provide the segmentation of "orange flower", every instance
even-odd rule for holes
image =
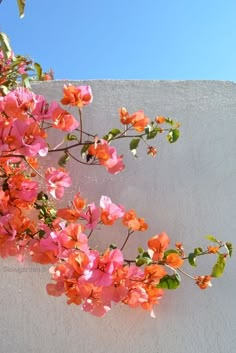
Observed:
[[[209,253],[214,254],[218,252],[219,250],[219,246],[208,246],[207,248]]]
[[[123,219],[123,224],[134,231],[143,231],[147,230],[148,226],[145,222],[144,218],[138,218],[136,215],[135,211],[132,209],[131,209],[124,214]]]
[[[141,132],[143,131],[150,121],[150,119],[149,118],[145,116],[143,111],[139,111],[135,113],[130,117],[131,119],[131,123],[136,131]]]
[[[152,146],[148,146],[148,150],[147,154],[152,156],[155,157],[157,153],[157,149]]]
[[[56,251],[52,250],[42,250],[39,242],[35,242],[31,247],[31,253],[30,251],[31,256],[31,260],[34,262],[42,264],[52,264],[57,262],[57,260]]]
[[[164,253],[164,252],[167,248],[170,242],[168,235],[164,232],[161,233],[155,236],[148,240],[148,247],[152,252],[152,259],[155,261],[160,261],[163,259]]]
[[[212,277],[208,275],[204,276],[199,276],[195,277],[196,284],[202,289],[205,289],[212,286],[211,281],[210,281]]]
[[[84,198],[80,197],[80,193],[77,193],[74,198],[73,201],[73,206],[78,210],[84,209],[86,205],[86,200]]]
[[[76,106],[80,108],[91,103],[93,99],[92,92],[90,86],[79,86],[75,87],[74,85],[69,84],[68,86],[64,84],[64,91],[63,89],[64,96],[61,100],[61,103],[65,105],[69,105]]]
[[[146,279],[150,281],[154,282],[157,284],[159,283],[160,279],[166,275],[167,273],[164,268],[165,267],[155,264],[151,264],[153,265],[146,266],[144,272]]]
[[[59,107],[53,111],[52,116],[53,123],[53,127],[63,131],[70,132],[74,130],[79,126],[79,122],[74,118],[74,116],[65,110]]]
[[[105,144],[92,144],[94,145],[90,145],[88,149],[88,154],[94,156],[98,159],[100,160],[107,161],[110,157],[108,150],[108,146]]]
[[[177,242],[176,244],[175,242],[175,246],[178,251],[179,252],[180,256],[184,257],[184,248],[182,243],[181,242]]]
[[[165,122],[165,118],[162,116],[157,116],[155,119],[155,121],[159,124],[161,124]]]
[[[170,253],[166,258],[166,263],[170,266],[174,268],[178,268],[182,266],[184,262],[184,261],[178,254],[174,253]]]
[[[127,110],[125,110],[127,109],[123,107],[123,109],[122,107],[119,111],[120,117],[120,122],[125,125],[127,125],[131,123],[132,119],[132,116],[131,118]]]
[[[63,208],[64,209],[59,209],[57,212],[57,217],[59,217],[70,222],[74,222],[78,220],[80,216],[80,212],[79,211],[75,209]]]
[[[89,260],[86,254],[80,251],[74,251],[69,255],[68,264],[70,264],[76,272],[78,276],[83,274],[85,269],[89,263]]]
[[[29,165],[33,167],[34,169],[38,169],[39,167],[38,161],[36,157],[26,157],[26,159]]]
[[[151,311],[151,317],[155,318],[155,315],[152,309],[153,309],[153,306],[159,304],[159,301],[158,301],[163,295],[164,291],[161,289],[154,287],[156,286],[151,285],[145,288],[145,289],[148,296],[147,301],[141,302],[141,306],[144,310],[148,310]]]
[[[144,218],[138,218],[139,223],[140,225],[139,224],[139,229],[137,230],[142,231],[146,231],[148,228],[148,224],[146,223]]]

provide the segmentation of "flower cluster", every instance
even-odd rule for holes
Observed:
[[[44,265],[52,264],[50,271],[52,282],[47,285],[48,294],[54,296],[66,295],[68,304],[81,305],[81,309],[97,316],[102,316],[110,310],[113,303],[121,302],[133,308],[140,307],[151,312],[155,317],[153,309],[166,290],[179,288],[181,274],[188,275],[201,290],[210,287],[212,278],[220,277],[223,273],[227,258],[232,255],[232,245],[221,241],[212,236],[207,237],[213,244],[204,249],[199,247],[186,254],[182,243],[176,243],[174,248],[170,248],[170,239],[165,232],[154,235],[148,240],[146,249],[139,248],[135,259],[127,259],[124,254],[124,249],[133,233],[147,231],[148,225],[144,218],[137,216],[135,209],[127,209],[122,205],[114,203],[108,196],[101,196],[99,205],[87,201],[80,192],[76,194],[70,204],[63,208],[58,207],[57,200],[63,200],[65,189],[71,186],[72,180],[68,168],[69,158],[90,166],[104,166],[109,173],[117,174],[125,168],[122,155],[119,155],[113,144],[116,140],[130,139],[129,149],[135,156],[141,142],[145,146],[147,155],[156,156],[157,148],[149,144],[149,140],[165,135],[170,143],[174,143],[179,137],[179,123],[167,117],[158,116],[152,121],[142,110],[130,114],[124,107],[118,111],[122,128],[113,128],[101,137],[83,130],[83,109],[93,101],[91,86],[64,85],[63,96],[60,102],[47,102],[44,96],[35,94],[27,87],[19,85],[18,74],[26,76],[26,62],[22,56],[16,66],[13,54],[6,60],[6,51],[3,45],[1,54],[0,81],[6,88],[1,90],[0,103],[0,257],[16,256],[21,262],[28,256],[34,262]],[[109,244],[105,251],[100,252],[91,247],[90,238],[98,227],[111,227],[118,222],[125,235],[123,243],[119,245]],[[192,276],[181,268],[185,261],[192,266],[196,266],[196,258],[203,255],[214,255],[218,258],[209,275]],[[51,146],[48,140],[48,130],[60,130],[64,138],[55,146]],[[57,165],[48,165],[47,157],[57,151],[62,153]],[[5,81],[6,71],[10,71],[14,86]],[[78,117],[74,116],[70,111],[71,106],[78,108]],[[17,68],[17,75],[13,74],[12,66]]]

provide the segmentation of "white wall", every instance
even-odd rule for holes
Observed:
[[[183,241],[189,251],[197,246],[207,244],[203,237],[206,234],[213,234],[220,239],[235,242],[235,183],[236,84],[231,82],[205,81],[170,82],[165,81],[92,81],[88,82],[74,82],[74,84],[90,84],[94,94],[94,103],[85,109],[86,126],[98,134],[119,125],[118,109],[124,105],[131,113],[142,108],[150,118],[160,115],[173,117],[182,123],[180,140],[176,144],[170,145],[162,138],[156,143],[160,154],[154,159],[147,157],[144,149],[139,151],[139,159],[134,159],[123,146],[121,152],[127,152],[125,159],[129,164],[124,172],[114,176],[108,175],[103,168],[85,168],[72,164],[74,183],[90,199],[98,200],[101,194],[109,196],[116,202],[124,203],[128,207],[135,207],[138,213],[149,221],[151,227],[147,233],[138,235],[128,245],[126,251],[127,256],[131,256],[138,245],[144,245],[149,237],[163,230],[168,233],[174,242],[179,240]],[[156,310],[157,318],[152,320],[146,312],[119,305],[115,306],[102,320],[82,312],[79,307],[66,305],[66,297],[56,298],[47,296],[45,286],[49,279],[49,275],[45,269],[29,263],[22,264],[26,271],[20,273],[16,270],[22,266],[14,259],[1,260],[0,283],[1,292],[0,297],[1,312],[0,321],[0,353],[47,353],[51,352],[90,353],[124,352],[139,353],[207,353],[232,353],[236,351],[236,320],[235,297],[236,284],[235,257],[229,262],[225,275],[221,280],[213,282],[213,287],[206,291],[199,290],[193,283],[183,278],[183,287],[175,291],[167,293]],[[35,83],[34,91],[45,95],[49,100],[60,99],[63,85],[62,81]],[[93,238],[93,245],[106,246],[104,232]],[[195,273],[209,273],[208,266],[204,263]],[[118,244],[122,243],[121,237],[114,234],[110,238]],[[29,272],[36,268],[41,268],[41,272]]]

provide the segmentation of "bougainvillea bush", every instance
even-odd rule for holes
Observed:
[[[232,255],[232,245],[209,235],[209,246],[205,248],[198,247],[188,254],[180,241],[170,248],[170,239],[165,231],[150,235],[145,249],[139,247],[135,259],[127,259],[124,254],[125,246],[132,246],[133,233],[148,231],[148,222],[133,209],[129,209],[112,201],[112,195],[101,195],[99,204],[87,199],[82,190],[74,195],[70,203],[64,202],[64,207],[58,206],[64,198],[65,188],[71,187],[73,180],[70,174],[68,161],[72,159],[81,164],[95,167],[88,168],[88,174],[94,168],[103,168],[105,173],[115,175],[123,171],[125,167],[123,157],[116,149],[115,144],[117,140],[129,140],[129,152],[136,156],[137,149],[143,147],[148,159],[156,156],[157,150],[152,140],[164,137],[170,144],[178,141],[180,124],[169,117],[157,116],[152,120],[143,111],[129,112],[122,106],[118,112],[118,126],[111,129],[98,136],[91,131],[85,131],[83,127],[83,112],[87,105],[92,104],[93,96],[91,87],[68,84],[64,85],[60,102],[48,102],[44,96],[35,94],[30,87],[31,80],[46,80],[53,79],[53,72],[43,73],[40,65],[23,56],[14,55],[6,35],[1,32],[0,39],[0,212],[0,257],[16,256],[20,262],[29,257],[31,261],[44,265],[51,264],[50,271],[51,281],[45,288],[50,296],[66,295],[67,303],[79,305],[85,311],[97,316],[102,316],[110,310],[113,303],[122,303],[134,308],[140,307],[154,315],[153,309],[166,290],[179,288],[181,275],[185,275],[196,283],[201,290],[211,286],[212,279],[222,276],[228,257]],[[119,222],[124,235],[124,242],[120,248],[108,241],[106,251],[91,248],[90,239],[98,228],[106,227],[113,231],[113,225]],[[216,261],[212,269],[206,274],[194,276],[182,269],[184,262],[196,267],[196,259],[202,255],[216,256]],[[50,130],[63,132],[63,138],[57,146],[51,146],[47,135]],[[60,155],[60,159],[52,161],[49,157],[56,150]],[[78,109],[75,117],[71,112],[71,107]]]

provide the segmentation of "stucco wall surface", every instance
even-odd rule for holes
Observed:
[[[159,151],[156,160],[146,156],[146,150],[141,148],[136,159],[128,153],[128,143],[119,147],[127,166],[124,172],[114,176],[108,175],[104,168],[86,167],[72,163],[73,189],[67,192],[68,201],[74,190],[78,189],[90,200],[98,201],[101,195],[110,196],[114,202],[122,203],[128,208],[135,208],[138,214],[146,218],[150,225],[149,230],[145,233],[138,234],[129,242],[125,251],[127,257],[134,255],[136,247],[144,245],[148,238],[164,230],[170,235],[173,244],[177,241],[183,241],[188,252],[198,245],[207,245],[203,235],[213,234],[218,238],[236,243],[235,209],[236,171],[235,162],[236,140],[236,84],[231,82],[203,81],[77,81],[73,84],[90,84],[94,95],[94,102],[84,109],[85,128],[99,135],[114,127],[119,127],[118,109],[123,105],[131,112],[143,109],[150,118],[160,115],[172,117],[181,122],[181,137],[176,144],[170,145],[162,137],[154,142]],[[235,303],[236,281],[235,257],[229,262],[224,277],[219,281],[214,281],[211,289],[203,292],[187,279],[183,278],[183,286],[178,290],[166,293],[156,311],[156,319],[152,319],[147,312],[141,310],[133,310],[125,306],[117,305],[103,318],[99,319],[83,312],[76,306],[67,306],[65,297],[56,298],[48,296],[45,289],[50,277],[46,267],[37,272],[37,264],[26,263],[21,265],[14,259],[1,260],[0,279],[0,305],[1,309],[0,322],[0,353],[66,353],[97,353],[118,352],[143,353],[210,353],[236,353],[236,314]],[[63,81],[35,83],[32,87],[36,93],[44,94],[48,100],[59,100],[62,96]],[[118,245],[122,244],[123,235],[117,234],[99,231],[92,240],[93,245],[102,248],[114,241]],[[192,274],[208,273],[211,262],[203,264],[199,258],[199,267]],[[51,136],[52,142],[56,141],[57,136]],[[25,271],[20,272],[16,269],[24,267]],[[51,161],[56,162],[56,155]]]

